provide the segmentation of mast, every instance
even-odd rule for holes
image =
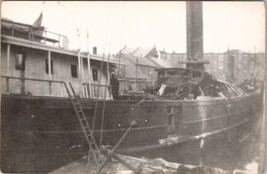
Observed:
[[[186,36],[187,42],[187,58],[185,62],[184,63],[186,64],[186,68],[204,71],[205,69],[204,64],[210,63],[207,60],[203,59],[203,21],[202,2],[200,1],[187,1],[186,4],[186,28],[187,38]]]
[[[89,34],[88,29],[86,24],[87,39],[87,59],[88,75],[89,89],[88,93],[89,92],[88,96],[89,98],[93,98],[94,94],[93,96],[92,90],[93,92],[92,88],[92,84],[91,81],[92,83],[91,73],[91,69],[90,58],[89,43]]]
[[[78,51],[77,55],[78,53],[77,57],[78,55],[78,78],[80,83],[79,88],[79,93],[78,93],[81,97],[83,94],[83,83],[82,85],[83,81],[83,76],[82,78],[83,74],[83,68],[80,52],[81,50],[80,45],[79,41],[80,43],[80,35],[79,28],[77,28],[78,40],[78,48],[77,53]]]

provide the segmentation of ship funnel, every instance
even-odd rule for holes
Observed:
[[[186,64],[186,68],[197,70],[205,70],[204,64],[210,63],[208,61],[203,59],[203,11],[202,2],[200,1],[187,1],[186,4],[186,28],[187,38],[186,36],[187,44],[187,58],[185,62],[182,62]]]

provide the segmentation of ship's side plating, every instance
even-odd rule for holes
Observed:
[[[196,140],[203,140],[204,146],[208,146],[207,142],[216,145],[217,141],[209,141],[210,138],[222,141],[221,135],[226,135],[224,141],[232,141],[241,139],[251,132],[257,119],[261,104],[261,99],[260,94],[256,94],[230,99],[213,99],[205,101],[134,101],[106,101],[106,108],[104,116],[104,130],[100,129],[102,115],[103,101],[98,101],[98,107],[95,128],[95,134],[98,141],[101,130],[103,133],[103,144],[108,145],[115,145],[126,130],[132,120],[136,120],[139,124],[121,144],[119,152],[138,156],[143,155],[150,157],[157,157],[161,156],[173,161],[190,163],[189,152],[196,151],[195,155],[200,148],[200,142],[196,143]],[[2,95],[2,128],[1,126],[2,137],[1,146],[3,171],[13,172],[18,169],[22,172],[36,172],[40,168],[46,168],[50,170],[60,165],[86,154],[88,150],[82,132],[70,103],[67,99],[36,97],[24,97],[13,95]],[[93,117],[93,109],[95,105],[95,101],[89,100],[84,100],[83,105],[89,122],[92,123]],[[176,141],[169,143],[165,143],[159,142],[169,137],[176,137]],[[168,155],[177,147],[177,159],[169,159],[174,155]],[[20,161],[25,161],[22,166]],[[39,160],[35,160],[37,156]]]

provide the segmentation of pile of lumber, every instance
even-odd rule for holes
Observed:
[[[222,169],[205,166],[200,166],[184,165],[176,163],[169,162],[161,158],[151,159],[143,158],[139,158],[123,155],[118,154],[120,158],[128,162],[126,163],[132,164],[130,165],[136,169],[136,171],[135,172],[129,169],[122,164],[118,163],[116,160],[112,159],[111,163],[116,164],[111,166],[113,166],[114,167],[108,169],[108,173],[125,174],[137,174],[135,173],[144,174],[238,174],[244,174],[247,172],[243,171],[227,171]]]

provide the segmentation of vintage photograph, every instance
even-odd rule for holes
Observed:
[[[265,3],[257,1],[36,1],[1,1],[1,146],[1,173],[100,174],[260,174],[265,172]]]

